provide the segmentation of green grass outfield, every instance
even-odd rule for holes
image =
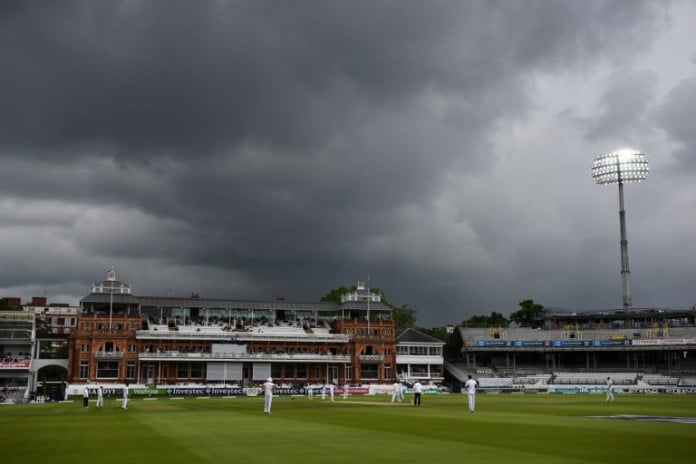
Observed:
[[[266,463],[464,463],[490,464],[553,463],[696,463],[696,423],[680,423],[591,418],[582,416],[627,415],[671,416],[696,418],[696,395],[618,395],[615,403],[605,404],[603,395],[581,394],[553,395],[477,395],[477,413],[468,414],[465,395],[453,395],[425,396],[420,408],[407,403],[393,405],[387,396],[354,396],[345,401],[339,396],[333,404],[329,400],[282,397],[274,398],[272,416],[262,415],[263,397],[203,399],[131,399],[128,411],[120,409],[120,400],[106,399],[105,408],[97,409],[92,399],[89,409],[82,408],[79,399],[71,403],[0,405],[0,464],[61,463],[87,464]]]

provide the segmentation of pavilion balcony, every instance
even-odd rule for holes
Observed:
[[[378,364],[383,362],[384,360],[384,356],[382,355],[359,355],[358,358],[361,363],[371,364],[372,363]]]
[[[163,361],[184,360],[193,361],[197,360],[202,361],[277,361],[295,362],[318,363],[350,363],[351,359],[349,355],[316,354],[310,353],[213,353],[166,351],[167,352],[144,353],[139,354],[139,361]]]
[[[123,357],[123,352],[117,351],[98,351],[94,353],[94,358],[97,359],[122,359]]]

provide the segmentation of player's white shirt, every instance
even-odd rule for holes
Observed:
[[[476,389],[477,382],[473,379],[470,379],[465,382],[465,388],[467,389],[467,393],[475,393]]]
[[[272,382],[268,382],[268,381],[263,384],[263,389],[265,394],[268,395],[272,395],[274,385],[276,385]]]

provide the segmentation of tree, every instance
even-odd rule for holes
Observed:
[[[321,297],[320,301],[325,302],[341,302],[341,298],[343,295],[355,290],[356,288],[355,286],[351,288],[341,286],[331,290],[325,295]]]
[[[15,304],[11,304],[7,298],[0,298],[0,311],[21,311],[22,307]]]
[[[541,322],[544,311],[544,306],[536,303],[530,299],[519,302],[520,309],[510,315],[510,320],[517,323],[522,327],[530,327],[535,328],[541,326]]]
[[[46,321],[42,320],[43,319],[38,319],[36,322],[36,328],[35,326],[36,336],[39,338],[47,338],[51,337],[51,332],[50,328],[46,325]]]
[[[489,326],[507,327],[509,324],[509,320],[506,318],[500,313],[496,312],[492,312],[489,321]]]
[[[458,325],[450,334],[446,328],[435,328],[431,329],[419,328],[418,330],[441,340],[446,343],[443,348],[443,357],[447,360],[452,360],[461,358],[461,353],[463,342]]]
[[[500,313],[496,312],[492,312],[490,316],[485,316],[481,315],[473,316],[467,320],[462,323],[467,327],[506,327],[509,325],[509,321]]]
[[[406,305],[398,307],[390,303],[382,292],[376,287],[370,287],[369,290],[372,293],[379,294],[381,298],[381,303],[392,309],[392,317],[394,321],[396,330],[402,330],[408,328],[415,328],[416,322],[416,310]],[[319,301],[341,302],[341,297],[346,294],[357,290],[357,286],[347,287],[341,286],[331,290],[325,295]]]
[[[415,328],[416,324],[416,309],[411,308],[407,305],[403,305],[400,307],[390,306],[392,309],[392,318],[394,322],[397,331],[406,329],[407,328]]]
[[[456,326],[453,331],[450,335],[444,348],[445,359],[458,359],[462,357],[463,340],[461,334],[459,326]]]

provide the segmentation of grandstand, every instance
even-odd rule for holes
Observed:
[[[694,388],[696,375],[696,309],[676,310],[647,308],[643,309],[596,311],[584,313],[569,313],[547,310],[534,328],[518,327],[459,328],[464,344],[462,351],[463,362],[455,364],[450,371],[460,380],[471,374],[477,377],[483,388],[542,389],[552,391],[556,388],[604,386],[607,377],[611,377],[616,387],[632,391]]]
[[[613,371],[593,372],[567,372],[561,371],[548,374],[525,375],[508,377],[504,376],[496,376],[490,371],[476,369],[471,375],[477,379],[479,386],[483,392],[509,392],[524,391],[547,392],[561,391],[568,388],[589,391],[600,391],[605,387],[607,376],[612,379],[614,387],[620,391],[629,392],[682,392],[696,393],[696,377],[680,377],[657,374],[645,374],[638,372]],[[465,372],[465,368],[460,365],[457,369],[464,369],[459,372]]]
[[[513,378],[513,385],[517,386],[521,386],[533,388],[543,387],[550,384],[552,381],[553,377],[548,374],[538,374],[534,375],[524,375]]]

